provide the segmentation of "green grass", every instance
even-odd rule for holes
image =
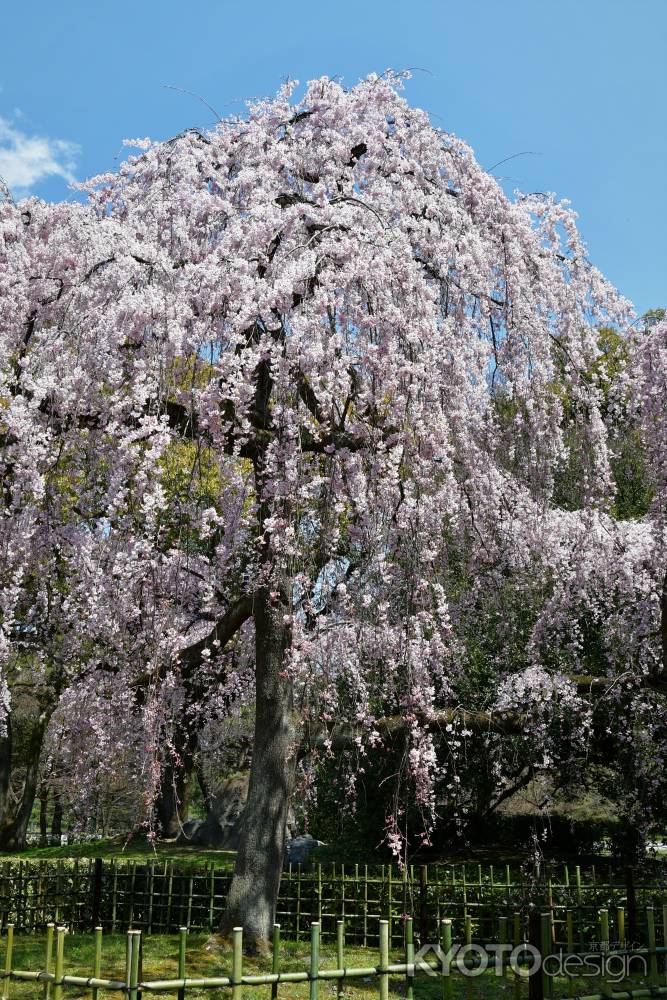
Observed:
[[[474,978],[465,978],[458,973],[451,976],[451,1000],[527,1000],[527,980],[521,980],[516,993],[514,982],[487,972]],[[186,959],[186,975],[198,978],[228,976],[231,970],[231,952],[210,947],[208,934],[193,933],[188,936]],[[145,937],[143,944],[143,981],[176,978],[178,969],[178,937],[173,935]],[[93,960],[93,935],[72,934],[67,936],[65,947],[65,974],[90,976]],[[31,935],[15,937],[13,968],[34,971],[44,968],[44,936]],[[104,935],[102,978],[124,980],[125,935]],[[281,946],[281,971],[307,970],[309,963],[309,942],[286,942]],[[372,1000],[379,996],[379,981],[376,976],[346,981],[341,996],[350,1000]],[[443,978],[420,974],[415,981],[415,1000],[443,1000]],[[370,967],[378,964],[377,950],[349,946],[345,951],[345,966],[350,967]],[[43,987],[36,984],[11,981],[9,988],[10,1000],[42,997]],[[279,985],[278,1000],[309,1000],[309,983]],[[186,1000],[230,1000],[232,991],[192,989],[186,992]],[[270,960],[245,957],[244,974],[270,973]],[[272,990],[268,985],[243,988],[243,1000],[270,1000]],[[319,968],[337,967],[335,944],[322,944]],[[598,979],[574,980],[576,994],[597,993],[601,985]],[[338,995],[336,982],[324,980],[318,986],[319,1000],[332,1000]],[[391,977],[390,994],[394,997],[405,997],[406,983],[402,977]],[[557,978],[554,982],[554,999],[567,996],[567,981]],[[91,997],[90,989],[66,987],[65,997]],[[119,992],[100,991],[99,1000],[108,1000],[122,996]],[[390,956],[390,962],[404,962],[403,954],[395,948]],[[631,988],[632,983],[614,984],[614,990]],[[0,945],[0,960],[4,959],[4,947]],[[177,996],[172,991],[161,996]]]
[[[236,852],[178,845],[170,843],[150,844],[140,841],[125,841],[120,838],[113,838],[57,847],[30,847],[20,852],[0,852],[0,859],[46,860],[103,858],[108,859],[116,858],[131,861],[144,862],[152,860],[167,860],[172,859],[199,865],[203,862],[215,862],[217,867],[233,866]]]

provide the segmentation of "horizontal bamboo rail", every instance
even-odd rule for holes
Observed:
[[[189,990],[230,989],[232,1000],[241,1000],[243,987],[270,986],[272,998],[278,995],[280,984],[309,984],[309,1000],[318,1000],[318,982],[336,982],[340,991],[345,981],[362,978],[376,980],[380,1000],[388,1000],[390,978],[404,980],[407,1000],[414,998],[414,979],[420,973],[428,972],[442,977],[444,998],[451,996],[451,975],[479,970],[482,956],[488,969],[520,987],[521,978],[500,953],[478,952],[451,956],[452,922],[448,917],[441,920],[435,944],[440,946],[440,953],[415,956],[412,917],[403,921],[403,960],[391,961],[388,920],[378,921],[378,962],[358,968],[345,964],[345,921],[337,920],[336,967],[327,968],[320,965],[321,925],[316,921],[311,923],[307,968],[281,971],[280,924],[274,925],[274,945],[271,973],[249,974],[243,970],[243,928],[233,928],[230,974],[214,977],[187,976],[186,963],[187,927],[179,930],[178,976],[170,979],[144,979],[142,971],[142,933],[137,929],[127,931],[124,974],[122,980],[102,977],[102,928],[95,929],[93,966],[90,976],[65,972],[66,927],[49,925],[47,930],[44,968],[37,970],[14,969],[14,926],[6,927],[4,968],[0,975],[3,1000],[10,1000],[11,981],[41,983],[44,997],[61,1000],[67,988],[86,989],[95,1000],[101,990],[125,994],[131,1000],[138,1000],[143,993],[169,993],[185,999]],[[596,950],[576,951],[570,946],[562,957],[572,959],[594,959],[600,962],[601,993],[578,994],[579,1000],[620,1000],[665,995],[667,978],[667,906],[663,911],[663,945],[656,944],[654,910],[648,907],[646,914],[647,941],[642,947],[621,942],[617,948],[611,947],[609,910],[599,910]],[[543,957],[554,954],[550,912],[532,911],[528,940],[522,933],[510,935],[506,917],[499,920],[496,937],[498,943],[513,947],[523,964],[534,963],[537,952]],[[602,971],[602,959],[611,956],[636,956],[645,961],[646,983],[629,980],[629,987],[616,993]],[[540,967],[532,972],[530,1000],[543,1000],[552,996],[552,982]],[[577,978],[566,972],[570,997]],[[469,925],[462,940],[470,946]],[[616,931],[621,928],[616,914]],[[534,951],[528,956],[528,946]]]

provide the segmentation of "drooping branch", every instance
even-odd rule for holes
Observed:
[[[383,741],[390,742],[398,736],[402,736],[416,720],[421,728],[435,734],[442,734],[446,727],[456,725],[476,735],[496,734],[503,736],[515,736],[525,734],[529,721],[528,715],[518,712],[471,711],[460,707],[442,709],[429,716],[421,715],[408,717],[397,715],[382,718],[373,723],[373,729]],[[360,726],[349,724],[337,724],[332,727],[314,726],[306,730],[300,752],[304,757],[308,752],[320,749],[336,753],[351,749],[367,734],[367,730]],[[603,697],[612,692],[618,685],[619,678],[574,675],[569,678],[580,695],[590,695],[596,693]],[[632,684],[662,694],[667,694],[667,681],[648,677],[633,678]]]
[[[203,621],[205,632],[199,630],[196,639],[180,648],[175,655],[180,667],[181,677],[186,681],[191,680],[208,655],[218,655],[238,632],[251,615],[253,607],[253,597],[249,594],[244,594],[222,614],[215,622]],[[157,669],[136,678],[133,684],[140,700],[150,685],[163,679],[168,665],[163,661]]]
[[[200,665],[204,656],[208,653],[212,654],[223,649],[239,630],[252,614],[253,604],[252,594],[244,594],[217,620],[211,629],[193,643],[185,647],[178,652],[178,659],[181,665],[181,673],[191,672]]]
[[[411,725],[416,721],[421,728],[439,734],[448,726],[458,724],[476,734],[499,733],[506,735],[518,735],[523,731],[521,715],[515,714],[495,714],[478,711],[470,711],[458,707],[439,711],[428,717],[414,715],[410,718],[396,715],[379,719],[373,725],[373,729],[383,741],[389,743],[397,737],[403,736]],[[365,728],[351,724],[337,724],[330,728],[324,725],[312,727],[306,730],[300,748],[300,755],[305,756],[311,751],[324,750],[338,753],[356,747],[368,732]]]

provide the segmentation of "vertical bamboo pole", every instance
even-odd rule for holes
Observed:
[[[528,941],[543,959],[541,924],[540,912],[534,906],[529,910],[528,923]],[[543,1000],[544,996],[544,977],[541,968],[536,970],[534,966],[531,968],[528,985],[529,1000]]]
[[[465,919],[467,912],[467,868],[464,862],[461,867],[462,869],[462,893],[463,915]]]
[[[297,867],[296,912],[295,940],[298,942],[300,938],[300,928],[301,906],[301,863],[298,863]]]
[[[10,871],[8,862],[4,862],[2,869],[2,928],[4,929],[6,923],[10,922],[9,907],[9,902],[11,898],[11,888],[9,883]]]
[[[132,944],[131,931],[127,931],[125,937],[125,993],[129,990],[130,975],[132,955]]]
[[[154,862],[150,862],[148,870],[148,901],[147,924],[147,933],[152,935],[153,909],[154,887]]]
[[[14,924],[8,923],[6,930],[6,940],[5,961],[2,1000],[9,1000],[13,952]]]
[[[56,880],[55,903],[55,908],[54,919],[56,924],[58,924],[60,917],[62,899],[61,898],[62,876],[62,861],[58,860],[56,868]]]
[[[389,958],[388,922],[384,920],[380,920],[379,931],[379,954],[380,958],[379,969],[379,1000],[388,1000],[389,994],[389,975],[387,971]],[[315,1000],[315,998],[311,996],[311,1000]]]
[[[78,929],[78,902],[81,898],[80,884],[81,880],[80,865],[79,859],[77,857],[74,862],[72,881],[72,888],[70,894],[71,903],[69,915],[69,923],[72,929]]]
[[[36,898],[35,902],[36,908],[36,920],[37,918],[37,907],[39,907],[40,924],[45,924],[44,901],[43,866],[44,862],[40,860],[38,867],[38,879],[36,891]]]
[[[420,869],[420,887],[419,910],[419,942],[422,948],[428,939],[428,909],[427,905],[428,899],[428,869],[426,865],[422,865]]]
[[[362,941],[363,947],[367,947],[368,915],[368,866],[364,864],[363,891],[363,939]]]
[[[112,933],[115,932],[116,927],[117,905],[117,864],[115,860],[112,860],[113,872],[112,895],[112,914],[111,927]]]
[[[167,908],[165,926],[165,932],[168,933],[169,931],[171,920],[173,886],[173,861],[170,861],[168,866],[167,887]]]
[[[127,994],[129,1000],[137,1000],[138,995],[140,950],[141,934],[141,930],[133,930],[129,932],[130,942],[130,961],[128,987]]]
[[[408,914],[408,870],[407,865],[404,865],[402,871],[402,910],[404,914]],[[406,928],[406,934],[407,932],[407,926]]]
[[[55,979],[53,995],[53,1000],[62,1000],[63,996],[63,988],[62,981],[64,973],[64,944],[66,931],[66,927],[58,927],[56,934],[56,948],[55,969],[54,971]]]
[[[23,871],[24,865],[21,859],[18,866],[18,889],[16,899],[16,925],[20,932],[24,926],[24,912],[25,908],[24,901],[24,886]]]
[[[464,917],[464,926],[465,944],[469,946],[472,942],[472,917],[466,906]],[[467,1000],[471,1000],[474,994],[473,985],[473,976],[466,976],[466,996]]]
[[[667,949],[667,904],[663,904],[662,911],[662,943],[664,948]],[[665,982],[667,985],[667,950],[663,957],[664,966]]]
[[[95,927],[95,948],[93,970],[93,977],[99,979],[101,975],[102,943],[102,938],[103,930],[101,926]],[[99,996],[99,989],[95,986],[92,991],[92,1000],[98,1000]]]
[[[322,917],[322,867],[320,862],[317,865],[317,922],[321,927]]]
[[[187,927],[180,927],[179,930],[178,977],[180,979],[185,979],[186,973],[186,955],[187,937],[188,931]],[[178,992],[178,1000],[185,1000],[185,988],[183,985]]]
[[[378,903],[378,912],[381,917],[383,903],[385,895],[385,864],[381,864],[381,868],[380,881],[378,891],[378,895],[377,899]]]
[[[392,943],[393,913],[392,909],[393,903],[393,888],[392,867],[390,864],[388,872],[387,895],[387,917],[389,929],[388,931],[390,948]]]
[[[413,918],[408,916],[406,919],[405,930],[405,936],[406,972],[406,1000],[414,1000],[414,949]]]
[[[293,928],[290,924],[294,910],[294,901],[295,901],[293,885],[292,862],[288,862],[287,875],[286,905],[285,910],[286,932],[288,936],[294,936],[294,932]]]
[[[656,941],[654,911],[652,906],[646,908],[648,949],[649,959],[649,984],[652,989],[658,986],[658,977],[656,947]]]
[[[54,924],[48,922],[46,930],[45,960],[44,968],[46,973],[51,973],[53,956]],[[47,980],[44,984],[43,996],[44,1000],[50,1000],[51,994],[51,983]]]
[[[166,898],[167,876],[168,863],[165,859],[159,878],[160,882],[160,887],[158,895],[158,903],[159,915],[156,921],[157,927],[166,933],[167,929],[165,921],[166,915]]]
[[[38,892],[36,871],[31,869],[28,862],[29,879],[27,879],[26,892],[28,909],[27,912],[27,922],[30,932],[34,932],[35,928],[37,913],[36,914],[37,904],[37,892]]]
[[[498,923],[499,932],[498,936],[500,946],[508,944],[508,918],[505,916],[500,916]],[[499,961],[499,970],[496,974],[503,978],[505,977],[505,954],[503,949],[501,948],[499,952],[498,963]]]
[[[242,927],[235,927],[232,932],[233,938],[232,973],[231,977],[232,991],[232,1000],[241,1000],[242,994],[242,987],[241,983],[243,972],[243,931]]]
[[[636,943],[638,938],[637,921],[637,903],[633,868],[629,866],[626,869],[626,897],[628,936],[630,943]]]
[[[344,969],[345,928],[345,924],[344,920],[338,920],[336,925],[337,933],[337,967],[342,970]],[[342,994],[344,985],[344,976],[337,980],[337,995],[339,998]]]
[[[280,973],[280,924],[274,922],[273,929],[272,954],[272,973],[276,975]],[[278,993],[278,983],[274,982],[271,987],[271,994],[272,1000],[276,1000]]]
[[[515,911],[513,919],[513,943],[515,948],[523,943],[521,917],[520,913],[516,912]],[[521,979],[519,973],[514,973],[514,996],[515,1000],[520,1000],[521,994]]]
[[[573,913],[571,909],[566,910],[566,921],[567,955],[574,953],[574,928]],[[567,971],[568,967],[568,963],[565,963],[567,982],[567,988],[568,996],[572,997],[576,995],[576,985],[574,977]]]
[[[346,883],[345,864],[341,863],[341,901],[340,916],[343,921],[346,916]]]
[[[440,944],[443,956],[442,961],[442,996],[443,1000],[451,1000],[452,994],[451,965],[450,953],[452,945],[452,921],[448,918],[442,918],[440,926]]]
[[[215,890],[215,868],[214,863],[211,863],[210,874],[209,897],[209,929],[212,930],[214,925],[214,912]]]
[[[354,869],[354,880],[355,884],[354,891],[354,904],[355,910],[353,915],[354,917],[353,925],[354,929],[354,939],[357,944],[359,940],[359,935],[360,901],[359,864],[355,862]]]
[[[600,937],[601,949],[604,951],[609,951],[610,942],[609,923],[609,914],[606,908],[599,909],[600,933]]]
[[[496,922],[497,912],[495,888],[494,866],[490,865],[489,871],[490,891],[490,913],[491,927],[490,936],[492,935]]]
[[[130,892],[129,914],[128,923],[131,929],[134,921],[135,899],[136,873],[136,862],[132,862],[131,869]]]
[[[544,965],[546,958],[551,952],[551,912],[541,913],[540,924],[540,938],[542,958],[542,975],[544,996],[549,997],[553,997],[553,977],[547,975],[544,969]]]
[[[616,913],[616,920],[618,944],[621,949],[625,948],[626,941],[625,922],[625,911],[623,906],[618,906]]]
[[[582,890],[581,869],[578,864],[575,868],[576,897],[577,899],[577,924],[579,949],[583,952],[584,948],[584,931],[583,924],[582,901]]]
[[[188,886],[188,902],[187,909],[186,926],[190,928],[192,916],[193,890],[193,876],[191,875],[189,879]]]
[[[599,912],[600,942],[600,963],[601,993],[605,996],[611,995],[612,990],[606,979],[606,961],[610,946],[609,921],[609,914],[607,908],[601,908]]]
[[[320,923],[314,920],[311,924],[310,962],[309,975],[309,1000],[318,1000],[319,976],[319,954],[320,932]]]

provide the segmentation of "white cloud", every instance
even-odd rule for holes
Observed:
[[[0,174],[14,195],[19,197],[26,194],[43,179],[52,176],[58,176],[70,183],[75,180],[74,172],[76,161],[80,148],[77,144],[64,140],[29,134],[16,128],[12,122],[0,116]]]

